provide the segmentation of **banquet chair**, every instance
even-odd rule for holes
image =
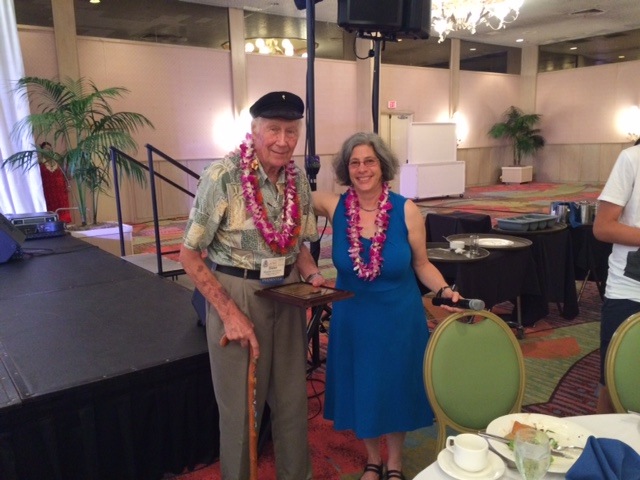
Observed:
[[[619,413],[625,413],[629,410],[640,412],[640,312],[627,318],[616,330],[608,347],[605,362],[605,380],[615,411]]]
[[[436,327],[429,341],[425,352],[423,368],[424,384],[438,424],[438,436],[436,445],[438,453],[444,447],[448,427],[461,432],[473,432],[486,428],[491,421],[503,415],[520,412],[525,388],[525,372],[522,350],[515,336],[502,319],[489,311],[465,311],[452,314]]]

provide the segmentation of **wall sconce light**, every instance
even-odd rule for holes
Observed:
[[[456,130],[457,146],[459,146],[467,137],[469,133],[469,127],[468,123],[466,119],[460,112],[456,111],[453,115],[450,121],[454,122],[456,125]]]
[[[307,40],[302,38],[282,37],[253,37],[245,39],[245,53],[257,53],[267,55],[277,55],[307,57]],[[229,41],[222,43],[223,49],[229,49]],[[315,43],[315,49],[319,45]]]
[[[634,105],[625,110],[621,115],[620,120],[620,127],[623,132],[633,141],[637,140],[640,136],[640,107]]]

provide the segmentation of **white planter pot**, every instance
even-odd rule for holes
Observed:
[[[116,256],[121,256],[120,243],[120,235],[118,225],[114,227],[98,228],[82,230],[70,230],[71,235],[96,246]],[[133,255],[132,226],[127,224],[123,224],[123,232],[125,248],[125,255]]]
[[[504,183],[524,183],[531,182],[533,178],[533,167],[529,165],[530,166],[516,166],[502,167],[502,172],[501,181]]]

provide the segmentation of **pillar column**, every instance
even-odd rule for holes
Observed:
[[[58,71],[58,76],[61,81],[67,78],[77,79],[80,78],[76,33],[76,27],[74,5],[74,0],[51,0],[57,61]]]
[[[249,107],[248,102],[248,98],[246,76],[246,62],[244,26],[244,13],[242,9],[234,8],[228,8],[228,15],[229,30],[230,40],[231,64],[232,91],[235,118],[238,119],[242,110]]]

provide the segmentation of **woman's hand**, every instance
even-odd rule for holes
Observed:
[[[447,286],[440,291],[440,298],[451,299],[452,303],[456,303],[460,300],[464,298],[455,290],[455,286],[451,287]],[[465,309],[446,305],[440,305],[440,307],[450,312],[454,313],[463,311]]]

